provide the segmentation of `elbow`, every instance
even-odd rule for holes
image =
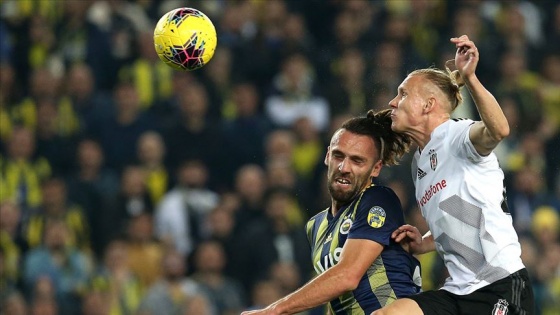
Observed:
[[[350,274],[342,278],[341,280],[341,284],[344,289],[345,292],[355,290],[358,286],[361,279],[363,275],[358,275]]]
[[[496,133],[495,131],[495,138],[498,142],[509,136],[510,132],[510,128],[509,125],[506,124],[506,125],[498,129]]]

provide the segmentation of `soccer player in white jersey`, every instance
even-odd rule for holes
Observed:
[[[482,84],[474,73],[480,56],[477,48],[467,35],[450,39],[456,47],[455,64],[457,70],[422,69],[411,72],[398,88],[398,94],[389,104],[392,109],[392,129],[410,136],[419,148],[414,157],[412,168],[417,202],[430,230],[423,237],[415,226],[402,225],[392,235],[397,242],[409,244],[411,253],[420,254],[436,250],[443,259],[450,275],[440,290],[423,292],[397,301],[371,314],[377,315],[396,314],[418,315],[487,314],[491,315],[534,314],[534,302],[531,284],[520,257],[521,251],[516,232],[512,225],[512,219],[507,207],[503,182],[504,176],[493,150],[503,138],[509,135],[508,122],[495,98]],[[450,119],[451,112],[462,102],[460,89],[465,84],[477,107],[482,121]]]

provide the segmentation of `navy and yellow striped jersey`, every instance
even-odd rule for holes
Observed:
[[[399,298],[419,293],[421,284],[419,262],[390,237],[392,232],[405,223],[404,216],[399,199],[389,187],[371,185],[367,188],[347,206],[339,210],[334,218],[329,208],[319,213],[309,220],[306,226],[307,234],[312,250],[312,260],[315,270],[319,274],[338,263],[342,249],[347,239],[366,239],[374,241],[384,246],[383,250],[361,279],[356,289],[343,295],[329,303],[332,313],[349,315],[362,314],[367,314],[388,304]]]

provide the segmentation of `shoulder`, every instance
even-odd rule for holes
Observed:
[[[445,123],[447,131],[450,132],[459,132],[466,129],[471,128],[469,127],[475,123],[475,121],[474,120],[466,118],[454,118]]]
[[[369,213],[377,211],[381,211],[381,212],[391,216],[395,215],[402,216],[402,209],[401,205],[400,200],[394,191],[390,188],[386,186],[371,186],[364,191],[362,197],[358,206],[358,212],[363,211]]]
[[[392,201],[396,199],[398,200],[398,198],[396,194],[390,187],[379,185],[372,185],[369,187],[365,189],[363,193],[362,198],[362,200],[369,200],[374,199],[379,201],[386,200],[388,201]]]
[[[330,208],[327,208],[318,213],[312,217],[310,218],[308,222],[319,220],[323,219],[329,209]]]
[[[318,213],[309,219],[306,224],[306,228],[308,229],[313,226],[316,222],[322,222],[327,214],[327,211],[330,209],[328,208]]]

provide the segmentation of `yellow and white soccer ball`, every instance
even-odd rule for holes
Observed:
[[[154,43],[156,52],[160,59],[168,65],[176,69],[191,71],[202,67],[210,61],[214,54],[217,44],[217,36],[215,28],[212,22],[207,16],[197,9],[184,7],[172,10],[163,15],[158,22],[154,31]]]

